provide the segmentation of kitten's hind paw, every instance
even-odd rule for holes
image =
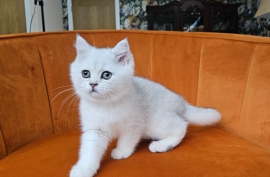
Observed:
[[[171,150],[172,148],[173,150],[173,146],[169,146],[163,142],[161,141],[154,141],[149,145],[149,149],[150,151],[155,153],[156,152],[166,152]]]
[[[117,149],[113,149],[112,154],[111,152],[111,157],[114,159],[123,159],[129,157],[132,153],[132,151],[126,151]]]

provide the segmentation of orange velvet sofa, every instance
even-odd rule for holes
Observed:
[[[183,177],[200,176],[217,177],[221,176],[235,177],[270,177],[270,38],[265,38],[245,35],[212,33],[198,33],[112,30],[114,31],[80,31],[22,34],[0,36],[0,99],[1,103],[0,118],[0,177],[68,177],[71,167],[77,162],[80,137],[79,122],[77,108],[78,102],[77,98],[72,96],[71,83],[69,77],[69,65],[74,60],[76,53],[74,46],[76,33],[78,33],[90,43],[98,47],[111,47],[124,38],[128,38],[135,59],[136,75],[149,78],[162,84],[182,95],[192,104],[205,107],[214,107],[222,113],[222,119],[218,124],[212,127],[198,127],[190,126],[187,134],[183,141],[174,149],[165,153],[151,153],[148,149],[149,141],[144,140],[138,146],[134,154],[127,159],[119,160],[113,160],[109,155],[116,142],[111,143],[96,176],[105,177],[152,177],[160,176]]]

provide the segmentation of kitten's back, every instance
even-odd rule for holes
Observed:
[[[137,97],[139,97],[142,104],[146,105],[145,108],[149,109],[151,114],[163,114],[170,111],[171,115],[176,114],[181,118],[192,124],[203,126],[207,125],[211,125],[218,122],[221,118],[221,114],[216,110],[212,108],[204,108],[193,106],[184,100],[184,98],[161,85],[152,81],[142,78],[138,77],[134,77],[133,82],[136,89]]]

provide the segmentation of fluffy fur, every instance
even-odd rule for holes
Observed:
[[[200,125],[208,125],[213,124],[219,121],[221,117],[220,113],[214,109],[210,108],[201,108],[195,107],[186,102],[181,96],[172,92],[163,86],[159,84],[146,79],[134,76],[134,60],[129,47],[127,39],[122,40],[113,48],[96,48],[90,45],[81,37],[78,34],[75,46],[77,50],[77,57],[70,67],[70,75],[74,89],[80,100],[80,113],[82,134],[81,139],[81,144],[78,162],[74,165],[70,173],[70,177],[89,177],[94,175],[97,171],[99,167],[101,159],[111,139],[118,138],[117,146],[111,153],[112,158],[117,159],[121,159],[129,157],[134,151],[135,147],[142,138],[153,139],[149,146],[150,152],[165,152],[173,148],[179,144],[185,135],[189,123]]]

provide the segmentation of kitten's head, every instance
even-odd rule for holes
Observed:
[[[87,43],[81,36],[77,35],[76,40],[75,46],[77,51],[77,55],[75,61],[71,64],[70,69],[70,74],[73,85],[77,95],[78,95],[82,98],[93,101],[93,100],[106,101],[106,102],[121,99],[129,90],[132,80],[134,72],[134,62],[133,57],[130,51],[129,45],[127,39],[121,41],[113,48],[97,48]]]

